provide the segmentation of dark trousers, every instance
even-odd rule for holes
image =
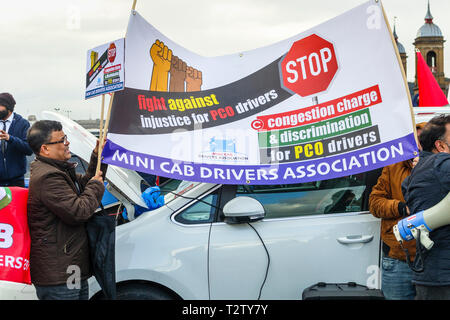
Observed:
[[[87,280],[80,281],[80,289],[73,288],[69,288],[66,284],[61,285],[49,286],[39,286],[35,285],[36,291],[37,296],[39,300],[88,300],[89,296],[89,288]]]
[[[2,181],[0,182],[0,186],[9,187],[14,187],[12,186],[19,187],[25,187],[25,184],[23,176],[22,178],[14,179],[7,181]]]
[[[450,286],[425,286],[416,284],[416,295],[415,300],[450,300]]]

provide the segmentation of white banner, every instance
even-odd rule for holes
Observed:
[[[167,38],[137,14],[130,17],[126,39],[126,81],[124,90],[115,94],[112,110],[107,144],[104,153],[105,162],[140,171],[186,180],[236,184],[240,183],[261,184],[296,183],[333,178],[371,170],[414,157],[417,148],[414,137],[408,94],[390,32],[385,22],[381,3],[371,0],[337,17],[291,38],[263,48],[231,55],[209,58],[203,57],[189,51]]]

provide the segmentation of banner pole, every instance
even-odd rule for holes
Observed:
[[[111,95],[110,101],[109,103],[107,115],[105,123],[103,138],[104,141],[106,136],[107,135],[109,124],[111,112],[111,109],[115,93],[114,91]]]
[[[96,173],[97,175],[100,170],[101,162],[101,156],[104,138],[103,130],[104,116],[104,108],[105,98],[105,94],[102,94],[101,113],[100,118],[99,137],[99,142],[98,157],[97,162]]]
[[[103,129],[104,106],[104,100],[105,98],[103,93],[102,98],[101,117],[100,122],[99,143],[98,155],[98,159],[96,171],[96,175],[100,170],[101,163],[102,157],[103,145],[106,138],[107,132],[108,130],[111,111],[112,104],[114,97],[114,91],[111,95],[107,113],[107,116],[104,127]],[[137,0],[133,0],[132,9],[132,11],[135,11]]]
[[[414,111],[413,111],[411,95],[410,94],[406,75],[403,66],[399,52],[394,38],[392,31],[388,22],[386,14],[383,6],[381,0],[377,0],[375,1],[379,1],[382,11],[385,22],[386,25],[394,47],[398,63],[400,67],[404,82],[405,88],[407,92],[407,94],[410,110],[413,126],[413,130],[416,143],[418,144],[418,140],[414,115]],[[413,153],[417,156],[419,154],[416,152]]]

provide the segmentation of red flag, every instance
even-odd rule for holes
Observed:
[[[30,238],[27,220],[27,207],[28,189],[17,187],[6,188],[0,187],[0,280],[30,284],[31,282],[29,265],[30,245]]]
[[[426,107],[443,106],[449,104],[445,96],[438,83],[434,77],[429,67],[426,63],[420,51],[416,51],[417,59],[417,76],[419,91],[419,107]]]

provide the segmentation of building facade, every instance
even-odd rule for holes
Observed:
[[[413,44],[416,51],[420,51],[423,57],[446,97],[448,92],[449,79],[445,78],[444,67],[444,46],[445,40],[440,28],[433,22],[433,17],[431,13],[429,0],[424,23],[417,32],[415,40]],[[416,70],[414,89],[414,94],[418,93],[417,78],[417,67]],[[417,66],[417,55],[415,58],[415,65]]]
[[[443,92],[447,97],[450,79],[445,77],[444,66],[444,46],[445,40],[440,28],[433,21],[433,17],[431,13],[429,0],[428,2],[427,11],[424,19],[425,23],[418,29],[415,40],[413,44],[416,51],[420,51]],[[398,40],[395,23],[394,24],[393,35],[395,39],[405,73],[407,75],[407,56],[405,48]],[[417,67],[416,66],[415,80],[413,83],[408,83],[413,97],[413,104],[418,95],[417,74]],[[415,54],[415,67],[417,64],[417,57]]]

